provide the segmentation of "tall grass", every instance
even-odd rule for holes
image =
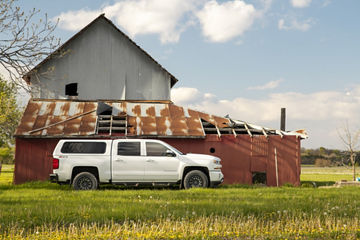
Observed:
[[[15,186],[0,183],[0,238],[9,239],[116,239],[201,239],[213,238],[218,239],[238,238],[243,239],[300,239],[326,239],[353,239],[360,238],[360,190],[354,187],[330,189],[285,187],[279,188],[255,188],[230,187],[214,189],[193,189],[187,190],[159,189],[155,190],[145,189],[103,188],[97,191],[90,191],[84,192],[71,190],[68,186],[61,186],[45,182],[36,182]]]

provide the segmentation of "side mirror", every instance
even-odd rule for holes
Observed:
[[[166,151],[166,156],[169,157],[175,157],[176,155],[174,152],[168,149]]]

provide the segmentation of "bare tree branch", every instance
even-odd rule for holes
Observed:
[[[53,33],[57,25],[57,22],[54,23],[49,20],[46,14],[38,20],[38,14],[41,12],[35,8],[26,13],[17,6],[15,6],[16,0],[2,0],[0,3],[0,63],[7,71],[12,82],[28,91],[30,90],[21,78],[27,73],[43,59],[56,49],[60,44],[60,40],[54,37]]]
[[[348,121],[346,121],[341,129],[337,129],[337,132],[340,139],[343,143],[347,151],[349,152],[350,156],[350,161],[353,167],[353,179],[355,182],[356,174],[356,163],[355,165],[356,157],[356,151],[359,147],[360,141],[360,130],[355,131],[351,131],[349,126]]]

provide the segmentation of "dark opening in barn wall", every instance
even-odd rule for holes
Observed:
[[[70,83],[66,85],[65,86],[65,95],[70,96],[78,96],[78,83]]]
[[[252,184],[266,184],[266,178],[267,180],[266,172],[252,172]]]

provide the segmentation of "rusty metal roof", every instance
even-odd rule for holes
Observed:
[[[105,103],[112,106],[111,120],[121,117],[125,117],[125,129],[124,133],[120,134],[109,132],[108,136],[117,136],[122,135],[130,137],[132,136],[169,137],[205,137],[206,134],[214,133],[219,135],[224,134],[245,134],[254,135],[259,134],[266,135],[296,135],[302,138],[308,137],[302,133],[292,132],[287,132],[265,128],[244,122],[216,116],[176,105],[170,102],[158,101],[160,102],[154,102],[106,101]],[[15,136],[20,137],[98,137],[105,135],[99,133],[97,127],[100,119],[96,112],[99,103],[95,101],[53,100],[47,100],[35,99],[29,101],[24,113],[21,121],[16,131]]]

